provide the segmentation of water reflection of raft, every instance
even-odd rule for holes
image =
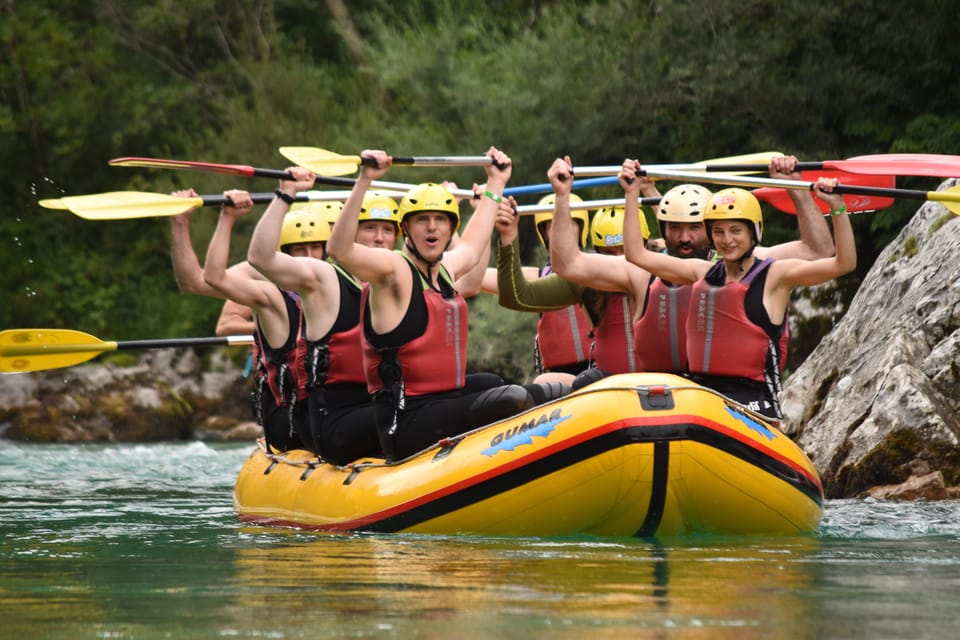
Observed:
[[[235,508],[243,521],[319,530],[545,536],[584,534],[602,536],[666,536],[697,532],[723,534],[790,534],[814,531],[821,518],[823,493],[818,473],[799,447],[776,428],[712,391],[675,376],[663,374],[629,374],[610,377],[568,396],[446,442],[394,466],[366,459],[346,468],[333,467],[300,450],[276,457],[257,447],[240,470],[235,489]]]

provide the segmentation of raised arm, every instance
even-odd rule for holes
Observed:
[[[560,277],[582,285],[601,290],[628,293],[632,293],[631,285],[628,269],[630,265],[624,260],[618,257],[586,253],[580,250],[577,239],[579,235],[579,228],[570,213],[570,197],[573,169],[569,156],[556,159],[547,174],[555,193],[554,211],[551,225],[549,246],[552,270]]]
[[[204,282],[203,271],[193,246],[190,233],[190,218],[195,208],[171,218],[171,260],[176,281],[179,289],[184,292],[213,297],[223,298],[222,295]],[[185,198],[196,197],[197,193],[192,189],[173,191],[172,196]]]
[[[392,158],[381,150],[363,150],[361,156],[374,158],[378,161],[375,167],[362,167],[360,174],[335,223],[327,247],[327,253],[354,275],[362,280],[375,284],[381,284],[397,272],[403,269],[402,258],[390,249],[369,247],[355,242],[358,225],[358,219],[364,196],[372,181],[381,178],[391,166]]]
[[[487,153],[495,161],[485,167],[487,178],[484,191],[484,195],[477,204],[474,213],[463,230],[459,243],[456,248],[444,254],[442,263],[455,279],[473,269],[480,263],[484,255],[484,251],[489,249],[489,245],[499,204],[502,200],[502,194],[512,171],[511,161],[508,155],[492,146]]]
[[[845,209],[842,195],[832,192],[839,181],[835,178],[818,178],[815,194],[830,206],[836,249],[834,256],[815,260],[782,260],[774,263],[775,270],[770,273],[776,277],[775,285],[787,288],[794,286],[810,286],[820,284],[850,272],[856,268],[857,258],[855,241],[850,221]]]
[[[761,258],[770,257],[778,259],[791,258],[811,260],[833,256],[835,250],[834,241],[824,216],[817,205],[810,191],[790,189],[788,193],[795,206],[800,239],[769,247],[756,247],[755,254]],[[801,172],[795,170],[797,160],[796,156],[778,156],[771,159],[769,173],[771,178],[799,181],[804,179]]]
[[[496,294],[496,270],[488,267],[489,263],[491,250],[489,241],[484,248],[483,253],[475,267],[466,273],[458,276],[454,284],[455,289],[466,298],[475,296],[482,292]],[[476,194],[474,198],[468,198],[471,207],[475,210],[479,200],[479,196],[485,189],[486,185],[478,185],[474,183],[472,191]],[[451,241],[450,249],[456,248],[460,241],[460,236],[455,232]],[[499,208],[510,207],[511,202],[516,206],[515,200],[511,197],[504,199]],[[452,191],[457,189],[457,184],[444,181],[442,185]],[[464,198],[457,197],[457,202],[462,202]]]
[[[640,162],[635,159],[626,159],[623,164],[619,176],[619,182],[625,193],[624,250],[627,261],[669,282],[677,284],[689,284],[699,280],[709,267],[709,262],[693,259],[682,259],[648,250],[645,245],[639,218],[640,213],[639,196],[641,187],[637,174],[640,169]]]
[[[272,304],[269,289],[276,289],[269,282],[252,278],[227,269],[227,264],[230,248],[231,235],[236,219],[252,210],[253,202],[248,192],[237,190],[223,192],[233,204],[224,205],[221,210],[221,214],[208,248],[203,273],[206,284],[219,292],[225,297],[241,305],[251,308],[257,313]]]
[[[312,273],[308,266],[308,262],[299,260],[278,250],[285,216],[291,205],[278,196],[274,198],[264,212],[253,233],[248,250],[248,261],[271,281],[281,288],[294,291],[301,291],[312,280]],[[312,188],[315,176],[308,170],[298,167],[291,167],[287,169],[297,180],[280,180],[279,190],[292,198],[299,192]]]

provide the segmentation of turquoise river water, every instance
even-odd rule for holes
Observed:
[[[150,445],[27,445],[2,441],[0,465],[0,638],[34,639],[217,638],[872,638],[950,638],[960,636],[960,502],[827,501],[822,525],[816,535],[778,538],[695,538],[665,540],[394,535],[330,535],[243,525],[231,508],[234,477],[252,446],[173,443]]]

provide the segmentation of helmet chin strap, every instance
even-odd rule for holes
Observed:
[[[443,257],[442,251],[438,258],[432,261],[425,258],[420,252],[413,241],[409,236],[405,236],[405,245],[416,258],[426,263],[428,270],[428,274],[433,267],[440,263]],[[444,249],[444,253],[448,249],[452,240],[452,236]]]

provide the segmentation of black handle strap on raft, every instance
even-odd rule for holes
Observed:
[[[637,390],[641,405],[641,408],[647,411],[661,411],[674,409],[675,403],[671,388],[661,385],[657,386],[643,387],[638,387]]]

